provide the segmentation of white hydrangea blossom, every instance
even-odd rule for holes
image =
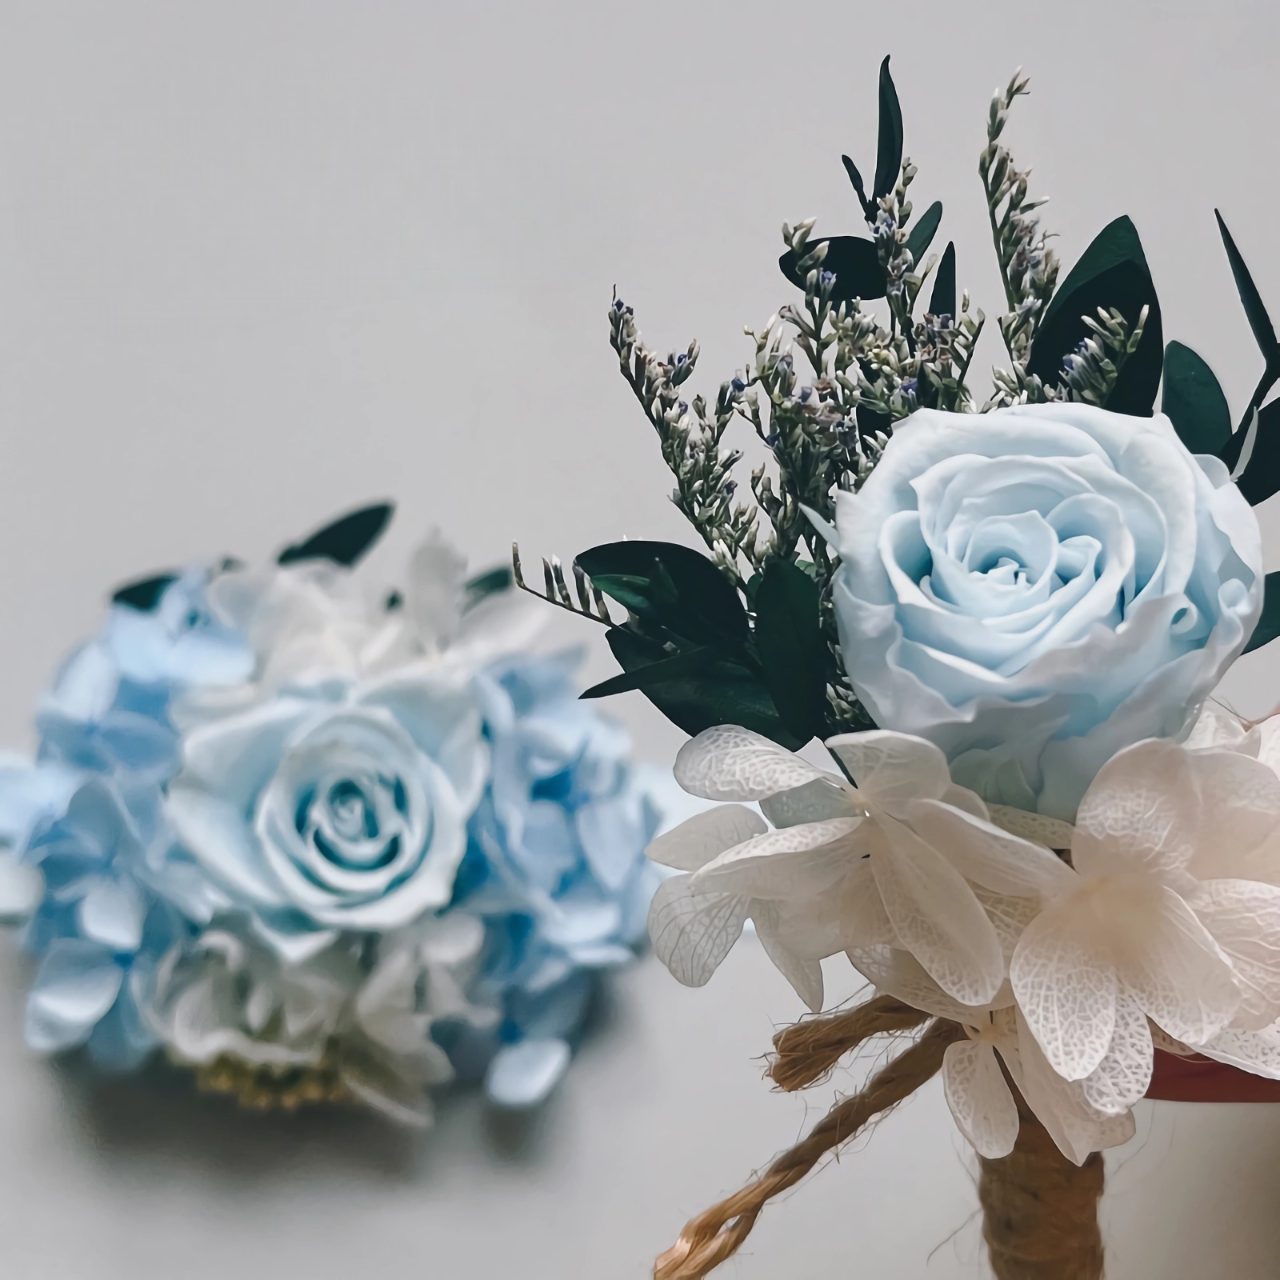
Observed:
[[[770,957],[813,1010],[823,1003],[821,960],[842,952],[880,991],[964,1027],[969,1038],[950,1047],[944,1067],[945,1094],[962,1132],[984,1156],[1006,1155],[1017,1136],[1017,1114],[1005,1070],[1066,1155],[1078,1162],[1133,1135],[1132,1107],[1149,1089],[1155,1046],[1199,1053],[1280,1079],[1280,812],[1280,736],[1268,725],[1248,726],[1217,710],[1204,713],[1186,744],[1151,739],[1120,752],[1100,771],[1082,801],[1075,825],[985,803],[951,781],[942,752],[920,739],[884,731],[842,736],[826,743],[842,773],[826,772],[756,734],[729,725],[710,729],[684,746],[675,773],[685,790],[719,804],[654,842],[649,856],[682,872],[662,885],[649,917],[655,949],[677,978],[690,985],[705,984],[751,918]]]

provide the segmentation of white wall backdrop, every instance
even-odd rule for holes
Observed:
[[[417,533],[439,523],[482,565],[502,559],[515,536],[532,556],[626,535],[684,538],[653,439],[617,374],[602,320],[615,282],[656,344],[702,343],[706,390],[747,358],[742,324],[762,322],[788,295],[774,264],[784,217],[845,232],[858,216],[838,155],[874,155],[876,66],[892,52],[920,206],[941,197],[963,284],[993,314],[1000,298],[976,170],[990,91],[1023,64],[1034,81],[1009,130],[1016,156],[1032,161],[1067,263],[1117,213],[1137,221],[1161,293],[1166,330],[1204,353],[1240,408],[1259,371],[1211,216],[1220,204],[1265,294],[1280,315],[1278,10],[1266,1],[1046,4],[591,0],[345,0],[0,1],[0,647],[0,742],[27,745],[33,702],[64,649],[95,624],[107,588],[140,572],[223,551],[258,557],[342,508],[383,495],[398,499],[401,516],[376,562],[390,573]],[[495,1125],[471,1100],[448,1106],[434,1135],[415,1143],[354,1115],[262,1120],[193,1098],[164,1081],[96,1087],[32,1059],[20,1044],[21,965],[10,942],[0,950],[0,1272],[17,1280],[337,1280],[361,1276],[638,1280],[683,1222],[795,1139],[856,1073],[805,1099],[770,1094],[759,1074],[773,1028],[799,1014],[798,1001],[753,945],[742,945],[705,992],[684,991],[651,961],[621,980],[609,1034],[588,1043],[562,1092],[532,1125]],[[765,1217],[727,1277],[819,1280],[842,1275],[943,1280],[982,1275],[971,1160],[932,1088]],[[1113,1280],[1273,1277],[1280,1265],[1280,1108],[1146,1105],[1136,1141],[1115,1155],[1107,1215]],[[1231,678],[1241,708],[1261,714],[1280,698],[1280,658],[1246,659]],[[668,759],[681,739],[636,694],[615,704],[650,759]],[[588,676],[609,670],[597,634],[563,633],[593,646]],[[1264,511],[1273,567],[1280,567],[1280,520]]]

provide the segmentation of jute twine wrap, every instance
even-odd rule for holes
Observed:
[[[860,1091],[838,1102],[803,1140],[787,1151],[738,1192],[688,1222],[676,1243],[656,1260],[653,1280],[700,1280],[741,1247],[768,1201],[795,1185],[821,1161],[875,1119],[917,1091],[940,1070],[947,1046],[966,1038],[962,1026],[934,1018],[888,997],[877,997],[862,1006],[824,1018],[805,1020],[776,1035],[769,1075],[786,1092],[804,1088],[826,1077],[842,1056],[876,1035],[909,1032],[929,1023],[922,1035],[873,1075]],[[1095,1210],[1103,1188],[1102,1158],[1095,1154],[1080,1169],[1064,1158],[1019,1096],[1020,1132],[1014,1152],[1002,1161],[981,1160],[980,1196],[985,1214],[984,1234],[997,1280],[1102,1280],[1102,1248]]]
[[[1043,1126],[1015,1090],[1021,1123],[1017,1145],[1011,1155],[999,1160],[980,1159],[979,1195],[984,1214],[983,1227],[993,1271],[998,1280],[1100,1280],[1103,1275],[1103,1246],[1096,1212],[1104,1189],[1103,1156],[1095,1152],[1079,1168],[1062,1155]]]

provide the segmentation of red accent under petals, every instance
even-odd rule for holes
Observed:
[[[1181,1102],[1280,1102],[1280,1081],[1267,1079],[1197,1055],[1183,1057],[1156,1049],[1152,1082],[1145,1097],[1152,1099]]]

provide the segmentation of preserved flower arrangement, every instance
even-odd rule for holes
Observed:
[[[432,1092],[453,1080],[483,1079],[488,1096],[504,1107],[530,1107],[546,1097],[570,1062],[602,972],[634,957],[658,873],[642,856],[659,823],[656,790],[632,764],[625,734],[576,698],[573,655],[536,656],[530,648],[537,620],[511,589],[507,570],[467,578],[462,557],[436,535],[419,545],[398,590],[377,591],[356,568],[392,515],[385,503],[345,515],[256,570],[231,561],[153,576],[117,590],[103,628],[68,658],[39,708],[37,758],[8,758],[0,768],[0,905],[37,961],[26,1011],[26,1040],[40,1053],[83,1049],[102,1071],[132,1071],[158,1052],[195,1072],[201,1084],[259,1108],[325,1101],[360,1102],[409,1125],[430,1120]]]
[[[1280,488],[1280,402],[1266,399],[1280,376],[1280,341],[1223,218],[1219,231],[1265,370],[1233,426],[1225,394],[1201,357],[1165,335],[1155,287],[1134,224],[1117,217],[1063,274],[1028,185],[1002,142],[1010,108],[1029,86],[1019,73],[992,101],[979,167],[1006,300],[996,322],[1008,359],[984,402],[971,389],[969,371],[985,318],[958,289],[955,245],[930,255],[943,206],[914,212],[898,97],[885,59],[880,71],[878,150],[872,183],[843,156],[867,235],[818,235],[811,220],[783,227],[782,273],[800,293],[751,337],[754,358],[709,400],[687,394],[699,348],[661,358],[642,343],[629,305],[612,302],[610,340],[676,481],[672,498],[706,548],[625,540],[544,564],[544,598],[601,624],[622,672],[588,696],[638,689],[692,738],[676,757],[676,781],[714,806],[652,842],[648,856],[677,873],[659,887],[648,919],[654,950],[681,983],[704,985],[751,920],[765,950],[814,1015],[779,1033],[769,1074],[783,1090],[811,1085],[872,1036],[906,1038],[903,1050],[740,1192],[691,1221],[654,1269],[658,1280],[701,1278],[740,1247],[767,1202],[938,1072],[957,1126],[978,1153],[990,1261],[1001,1280],[1101,1277],[1101,1152],[1133,1136],[1132,1106],[1142,1097],[1280,1098],[1280,968],[1280,719],[1247,724],[1212,697],[1232,661],[1280,634],[1280,588],[1264,570],[1255,506]],[[842,954],[875,990],[862,1006],[825,1015],[822,961]],[[740,500],[729,430],[742,422],[769,453]]]

